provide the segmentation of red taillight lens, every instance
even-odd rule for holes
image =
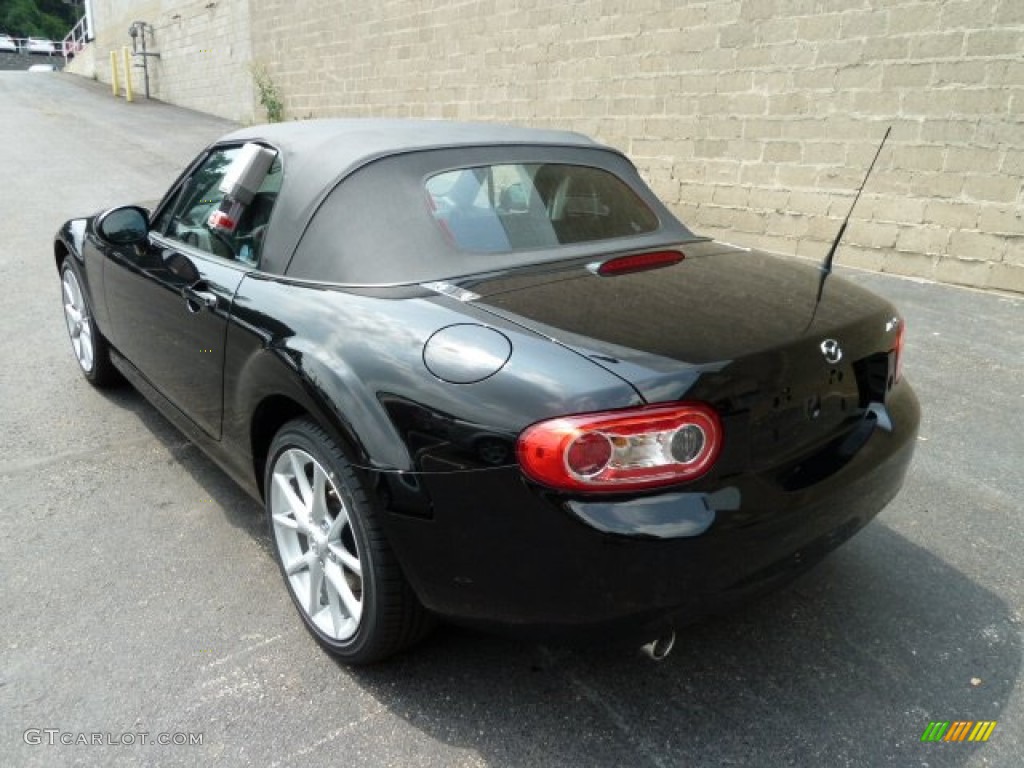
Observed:
[[[676,251],[660,251],[655,252],[623,256],[614,258],[604,262],[597,268],[597,274],[604,276],[611,276],[648,270],[676,264],[684,260],[684,255]]]
[[[715,411],[700,402],[634,408],[625,410],[567,416],[538,423],[527,428],[518,439],[517,454],[524,473],[537,482],[556,489],[578,491],[615,491],[638,490],[694,480],[707,472],[715,462],[722,445],[722,426]]]
[[[604,469],[613,456],[613,446],[611,441],[605,434],[598,432],[589,432],[582,434],[571,442],[565,452],[565,459],[566,465],[570,472],[577,476],[586,477],[593,476]]]

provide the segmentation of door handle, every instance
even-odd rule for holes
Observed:
[[[216,294],[206,290],[202,290],[206,285],[201,281],[191,286],[187,286],[182,289],[182,295],[186,302],[186,307],[190,313],[197,313],[204,308],[211,310],[217,308],[218,300]]]

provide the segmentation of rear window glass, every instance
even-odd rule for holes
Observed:
[[[658,228],[659,222],[653,211],[620,179],[608,171],[587,166],[558,164],[504,164],[481,166],[448,171],[430,177],[425,184],[431,212],[444,233],[459,248],[467,251],[492,253],[539,248],[617,238],[651,232]]]

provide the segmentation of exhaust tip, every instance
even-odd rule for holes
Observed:
[[[657,662],[664,660],[673,650],[677,633],[673,630],[668,631],[668,632],[641,646],[641,652],[651,660]]]

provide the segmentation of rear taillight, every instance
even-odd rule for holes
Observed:
[[[894,383],[900,381],[902,377],[903,359],[905,335],[906,323],[905,319],[901,318],[899,324],[897,331],[895,350]]]
[[[517,442],[518,459],[525,474],[537,482],[559,490],[605,492],[647,489],[694,480],[707,472],[715,462],[722,445],[722,426],[715,411],[702,403],[679,403],[632,408],[624,410],[566,416],[537,423],[524,430]]]
[[[612,276],[649,270],[676,264],[684,260],[684,255],[677,251],[659,251],[655,252],[628,255],[613,258],[600,264],[596,269],[597,274],[604,276]]]

